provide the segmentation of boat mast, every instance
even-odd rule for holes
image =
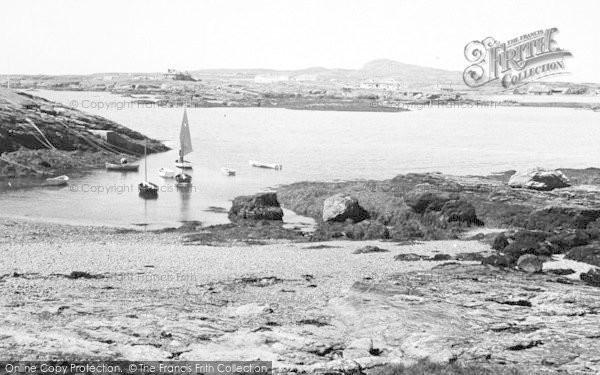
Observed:
[[[180,160],[182,172],[183,174],[184,150],[184,145],[180,136]],[[186,107],[184,104],[184,117],[186,114]]]
[[[147,182],[147,140],[146,138],[144,145],[144,163],[145,177],[144,181]]]

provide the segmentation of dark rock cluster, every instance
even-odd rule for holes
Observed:
[[[276,193],[268,192],[270,193],[261,193],[251,196],[241,196],[234,199],[228,215],[229,219],[234,222],[242,220],[263,220],[282,221],[283,217],[283,211],[277,199]]]

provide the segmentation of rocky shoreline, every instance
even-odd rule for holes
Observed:
[[[0,219],[0,326],[0,347],[9,359],[51,359],[205,360],[219,358],[272,360],[277,373],[368,374],[396,366],[468,366],[497,375],[517,368],[524,373],[555,373],[592,374],[600,372],[600,270],[600,168],[509,172],[487,176],[454,176],[437,173],[412,173],[381,181],[301,182],[278,187],[276,192],[235,198],[229,212],[230,224],[207,227],[192,221],[180,228],[151,232],[74,226]],[[1,174],[16,176],[60,171],[93,168],[121,155],[136,156],[145,137],[99,117],[90,116],[35,97],[4,92],[0,104],[2,158],[25,167],[3,166]],[[283,227],[283,207],[316,220],[316,229],[310,233]],[[115,132],[130,145],[119,152],[98,139],[97,130]],[[159,141],[147,140],[155,153],[166,149]]]
[[[0,177],[18,177],[38,175],[42,176],[68,173],[72,171],[81,173],[92,168],[104,167],[105,162],[118,160],[122,157],[136,158],[143,154],[145,142],[149,153],[165,151],[169,149],[159,142],[102,117],[87,114],[63,105],[24,93],[4,89],[0,89],[0,121],[3,125],[0,129]]]
[[[391,366],[440,369],[461,366],[492,374],[578,373],[593,374],[600,370],[598,339],[600,288],[587,286],[574,275],[559,274],[565,265],[559,261],[545,261],[543,272],[533,273],[481,264],[478,260],[494,252],[487,243],[473,240],[453,240],[400,243],[385,241],[357,241],[297,242],[280,239],[260,244],[243,242],[202,244],[189,241],[207,228],[193,228],[187,233],[125,231],[113,229],[5,220],[0,221],[0,284],[2,333],[0,343],[6,358],[37,360],[56,358],[79,360],[123,359],[136,360],[204,360],[221,358],[272,360],[277,373],[313,373],[372,374]]]
[[[564,170],[560,173],[535,171],[518,180],[512,173],[484,177],[443,175],[434,173],[400,175],[391,180],[332,183],[300,183],[279,187],[278,192],[236,198],[229,213],[232,224],[208,227],[190,222],[182,228],[152,232],[62,225],[4,219],[0,222],[0,298],[1,326],[0,347],[10,359],[50,359],[205,360],[219,358],[272,360],[276,373],[388,374],[403,368],[420,374],[429,369],[451,373],[529,374],[542,373],[593,374],[599,372],[600,292],[596,280],[598,262],[596,218],[600,216],[599,192],[600,170]],[[283,228],[281,205],[316,218],[318,229],[307,234]],[[560,183],[564,177],[570,186],[555,188],[549,185]]]

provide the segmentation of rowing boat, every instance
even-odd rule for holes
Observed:
[[[64,175],[52,178],[47,178],[45,181],[44,185],[49,186],[60,186],[68,184],[69,178],[68,176]]]
[[[106,162],[108,163],[105,163],[106,169],[110,171],[136,171],[140,168],[138,164],[127,164],[129,163],[124,164],[110,163]]]
[[[281,170],[282,169],[282,165],[281,164],[271,163],[266,163],[258,161],[251,160],[250,162],[249,160],[249,165],[253,167],[271,169],[277,170]]]

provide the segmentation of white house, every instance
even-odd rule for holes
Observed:
[[[256,75],[254,79],[256,83],[269,83],[282,82],[289,81],[289,76],[282,74],[258,74],[260,75]]]

